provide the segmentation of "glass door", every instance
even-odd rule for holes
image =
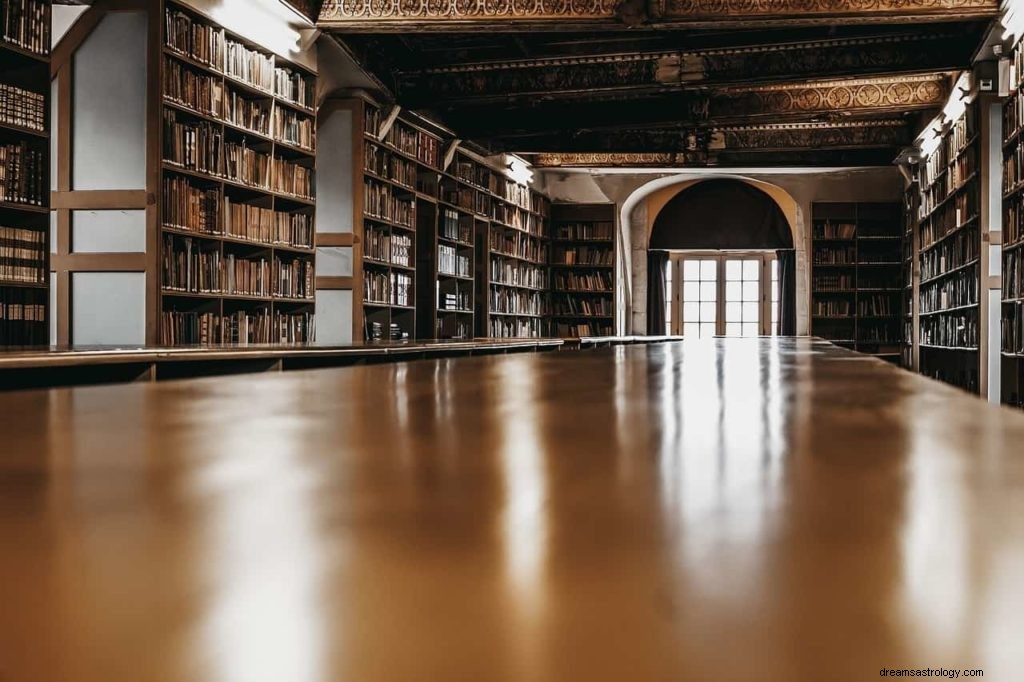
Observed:
[[[672,333],[692,338],[704,338],[714,336],[752,337],[776,334],[779,311],[778,267],[775,252],[677,252],[670,257],[669,290],[672,295],[669,323]]]

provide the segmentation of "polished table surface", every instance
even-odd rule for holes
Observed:
[[[846,681],[878,679],[880,669],[981,668],[989,680],[1024,680],[1024,416],[866,357],[810,340],[728,339],[543,354],[473,357],[172,382],[0,394],[0,681],[207,682],[606,680]]]

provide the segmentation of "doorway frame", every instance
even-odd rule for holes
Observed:
[[[669,251],[668,273],[670,277],[668,308],[666,319],[672,335],[682,336],[685,324],[683,303],[685,282],[683,278],[683,263],[688,260],[714,260],[718,261],[716,283],[716,304],[717,308],[716,323],[716,336],[725,336],[725,299],[726,287],[725,266],[726,260],[760,260],[759,275],[760,312],[759,317],[759,336],[777,336],[777,329],[772,319],[772,263],[777,263],[777,251],[765,249],[763,250],[687,250]]]

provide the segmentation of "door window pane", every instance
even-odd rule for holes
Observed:
[[[683,303],[682,307],[684,336],[695,337],[714,336],[717,319],[717,276],[718,272],[717,261],[713,259],[688,259],[683,262],[684,279],[683,288]]]
[[[693,260],[687,260],[683,262],[684,278],[685,281],[698,281],[700,278],[700,262]]]
[[[729,259],[726,263],[726,300],[725,304],[726,316],[726,335],[745,336],[757,336],[760,325],[760,285],[761,259]]]

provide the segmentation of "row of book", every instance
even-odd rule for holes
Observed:
[[[1019,301],[1004,306],[1001,324],[1002,328],[1002,351],[1024,356],[1024,302]]]
[[[473,277],[471,258],[467,255],[459,253],[455,247],[443,244],[438,244],[438,270],[440,274],[461,277]]]
[[[976,349],[978,342],[978,309],[964,309],[964,310],[946,315],[940,315],[921,318],[920,329],[920,343],[923,345],[953,347],[967,349]]]
[[[863,327],[858,330],[858,344],[870,344],[891,345],[900,343],[898,327],[895,328],[891,323],[878,323],[874,326]]]
[[[556,265],[608,267],[614,267],[614,253],[611,247],[578,246],[574,247],[556,246],[553,250],[552,265]]]
[[[563,291],[612,292],[614,285],[611,273],[605,272],[557,272],[554,277],[554,288]]]
[[[45,173],[48,152],[26,141],[0,145],[0,201],[38,206],[44,206],[49,192],[48,182]]]
[[[1003,192],[1007,193],[1019,188],[1024,179],[1024,145],[1018,144],[1004,156],[1003,173]]]
[[[965,269],[946,279],[940,280],[921,287],[919,304],[921,314],[929,314],[963,306],[977,305],[979,298],[979,275],[977,266]]]
[[[464,316],[447,315],[438,318],[436,323],[435,330],[437,338],[444,339],[468,339],[473,337],[473,330],[472,319]]]
[[[1024,240],[1024,192],[1013,197],[1005,202],[1003,230],[1004,234],[1004,247],[1012,246]]]
[[[589,321],[591,322],[578,322],[570,324],[560,323],[556,325],[556,329],[558,336],[563,338],[612,336],[614,332],[612,324],[607,322]]]
[[[40,132],[46,131],[46,100],[44,95],[5,83],[0,83],[0,124],[20,127]]]
[[[384,228],[369,224],[365,232],[365,254],[367,258],[381,262],[408,267],[412,267],[413,253],[413,241],[411,235],[393,234]]]
[[[817,300],[813,302],[812,309],[812,314],[817,317],[852,317],[852,313],[853,309],[850,301],[837,299],[833,300]]]
[[[854,289],[854,276],[846,274],[815,274],[812,281],[812,290],[815,292],[845,292]]]
[[[472,217],[463,215],[454,209],[447,207],[441,207],[438,226],[438,233],[441,238],[461,242],[465,244],[472,244],[473,240],[473,230],[474,226]]]
[[[1007,143],[1013,136],[1019,134],[1024,126],[1024,92],[1018,91],[1010,96],[1004,105],[1004,113],[1003,132]],[[1015,54],[1021,53],[1019,49]]]
[[[364,169],[379,177],[390,180],[411,189],[415,188],[417,177],[417,169],[415,164],[403,157],[393,153],[386,148],[372,142],[364,141]]]
[[[38,55],[49,55],[51,48],[51,0],[4,0],[0,5],[0,37],[3,41]]]
[[[364,212],[368,217],[383,219],[413,229],[415,225],[415,200],[403,197],[395,196],[390,186],[367,178],[364,181]]]
[[[165,17],[165,44],[172,50],[227,75],[293,103],[312,110],[315,100],[315,78],[286,66],[277,66],[273,56],[248,47],[226,35],[222,28],[199,20],[175,7],[168,7]]]
[[[922,221],[920,228],[920,237],[921,249],[926,249],[934,243],[978,217],[980,208],[979,195],[979,185],[975,182],[969,189],[955,197],[953,201],[946,203],[939,209]]]
[[[510,233],[492,230],[489,237],[489,248],[494,253],[510,257],[514,257],[542,264],[546,261],[547,251],[542,242],[527,237],[520,233]]]
[[[233,201],[230,197],[224,197],[224,235],[259,243],[281,245],[303,248],[313,248],[313,216],[307,213],[293,213],[275,210]]]
[[[856,236],[857,227],[855,222],[824,220],[825,221],[815,220],[813,230],[815,239],[852,239]]]
[[[1004,255],[1002,277],[1003,299],[1024,299],[1024,262],[1021,261],[1024,256],[1020,250],[1013,250]]]
[[[46,233],[42,230],[0,225],[0,286],[5,282],[13,282],[31,284],[40,284],[45,283],[49,275],[46,240]]]
[[[371,320],[368,317],[367,322],[366,336],[368,340],[374,341],[395,340],[407,340],[410,336],[409,332],[405,330],[396,322],[392,322],[388,325],[386,335],[384,325],[381,321]]]
[[[384,142],[404,153],[415,158],[425,165],[435,168],[439,168],[439,156],[440,142],[438,138],[406,125],[400,121],[396,121],[392,126],[385,137]],[[377,127],[367,129],[374,132]]]
[[[891,317],[899,314],[899,301],[892,296],[873,294],[859,299],[857,304],[858,316],[863,317]]]
[[[276,157],[273,164],[273,183],[271,187],[274,191],[283,193],[309,200],[314,200],[314,172],[311,168]]]
[[[236,345],[294,343],[308,343],[315,339],[315,317],[313,313],[289,313],[261,309],[257,310],[242,310],[223,315],[209,312],[167,310],[161,313],[161,343],[165,345],[197,344],[202,345],[229,344]]]
[[[934,248],[922,252],[920,260],[921,264],[921,280],[927,280],[939,276],[949,271],[966,265],[978,259],[980,254],[980,238],[977,232],[977,227],[971,227],[958,232],[948,239],[940,243]]]
[[[275,139],[301,148],[310,151],[315,150],[315,123],[311,118],[283,108],[275,108],[273,114],[273,130]]]
[[[364,301],[373,304],[403,306],[409,307],[413,305],[413,278],[411,274],[391,271],[386,273],[367,270],[364,274]]]
[[[974,106],[968,106],[958,119],[954,121],[940,144],[925,161],[922,182],[922,186],[926,188],[938,178],[976,138],[977,132],[976,110]]]
[[[596,317],[609,317],[613,315],[613,302],[607,297],[571,296],[557,295],[552,300],[553,315],[567,317],[573,316]]]
[[[490,286],[489,295],[490,312],[509,315],[525,315],[542,316],[548,314],[548,308],[545,297],[538,292],[495,286]]]
[[[191,238],[176,238],[171,235],[165,235],[162,263],[162,280],[164,289],[175,292],[313,299],[313,265],[311,261],[300,258],[285,260],[278,256],[271,259],[260,257],[243,257],[232,254],[223,254],[220,250],[207,248]]]
[[[536,289],[547,289],[547,274],[544,269],[521,261],[492,256],[490,264],[490,275],[491,283],[511,286],[528,287]]]
[[[292,145],[311,151],[315,150],[315,125],[312,118],[281,107],[272,107],[269,101],[251,97],[225,86],[219,79],[199,71],[168,57],[165,61],[164,98],[199,113],[222,120],[234,126]]]
[[[442,201],[474,213],[488,217],[490,213],[490,205],[489,196],[482,191],[469,188],[446,181],[440,186],[440,196]]]
[[[219,188],[206,188],[195,185],[187,177],[169,176],[164,178],[163,191],[163,220],[166,227],[214,236],[227,236],[270,245],[283,245],[304,248],[312,248],[313,226],[312,216],[305,213],[290,213],[237,202],[225,195],[222,200]],[[223,223],[221,219],[221,207],[223,207]]]
[[[491,206],[490,218],[495,221],[504,225],[538,236],[543,236],[543,222],[535,215],[521,208],[503,203],[494,202]]]
[[[492,338],[538,338],[544,335],[545,325],[542,320],[534,318],[499,317],[490,317],[488,325],[488,335]]]
[[[614,239],[614,224],[609,221],[595,221],[591,222],[563,223],[556,225],[553,235],[556,240],[575,241],[610,241]]]
[[[46,323],[47,291],[13,287],[11,288],[0,288],[0,346],[23,345],[43,345],[49,343],[49,329]]]
[[[1009,83],[1011,88],[1016,89],[1020,87],[1024,81],[1024,50],[1019,45],[1015,48],[1010,56],[1009,71]]]
[[[443,311],[468,312],[472,311],[472,291],[460,288],[453,291],[449,291],[439,292],[438,301],[438,310]]]
[[[814,265],[852,265],[857,263],[857,253],[856,248],[852,246],[846,247],[838,247],[834,246],[824,247],[818,247],[814,248],[812,261]]]

